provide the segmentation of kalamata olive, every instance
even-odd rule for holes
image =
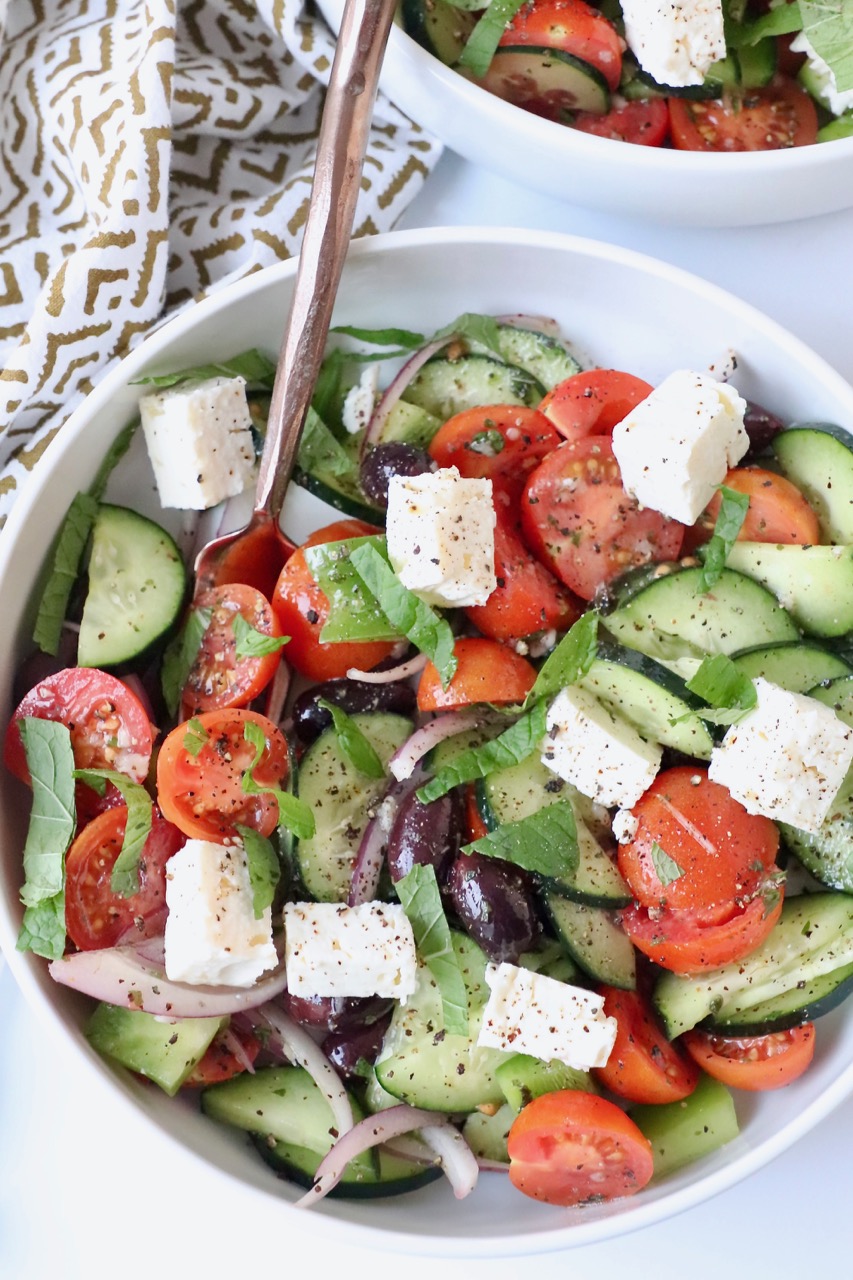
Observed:
[[[517,962],[520,956],[531,948],[538,934],[539,925],[534,896],[523,872],[508,863],[474,853],[469,855],[460,854],[450,869],[447,884],[450,900],[466,932],[474,939],[493,962]]]
[[[413,790],[401,802],[389,834],[387,849],[387,864],[394,882],[404,877],[416,863],[433,866],[439,883],[443,883],[450,865],[463,841],[463,809],[460,794],[452,791],[434,801],[423,804]]]
[[[329,1032],[351,1031],[383,1015],[391,1005],[388,1000],[377,997],[362,998],[344,997],[297,996],[286,991],[282,997],[282,1004],[288,1014],[300,1024]]]
[[[360,471],[361,486],[365,494],[370,500],[383,508],[387,506],[389,481],[393,475],[412,476],[420,475],[435,469],[435,464],[425,451],[413,445],[401,442],[391,442],[377,445],[368,451],[362,461]]]
[[[775,436],[784,429],[784,423],[778,417],[755,402],[747,400],[747,408],[744,414],[744,427],[749,438],[749,447],[748,452],[741,465],[752,460],[763,452],[770,444]]]
[[[358,1073],[358,1066],[362,1059],[372,1064],[378,1055],[391,1018],[391,1010],[368,1025],[349,1031],[339,1031],[330,1033],[322,1043],[322,1050],[340,1073],[344,1079],[353,1079]]]
[[[411,686],[403,682],[377,684],[342,678],[328,681],[312,687],[298,696],[293,707],[294,728],[302,742],[309,746],[332,722],[330,712],[318,705],[320,698],[333,703],[350,714],[381,712],[388,712],[411,717],[415,706],[415,692]]]

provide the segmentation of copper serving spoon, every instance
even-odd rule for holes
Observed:
[[[350,241],[365,152],[383,57],[397,0],[346,0],[338,41],[320,127],[312,190],[292,299],[279,354],[264,446],[260,461],[252,516],[244,528],[209,541],[198,554],[196,564],[196,595],[217,580],[225,556],[247,558],[278,542],[284,560],[295,549],[280,529],[279,519],[324,351],[340,277]]]

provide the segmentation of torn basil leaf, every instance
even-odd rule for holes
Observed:
[[[463,847],[462,853],[475,852],[512,863],[522,869],[545,877],[556,878],[572,873],[577,869],[578,859],[577,831],[573,808],[569,801],[561,800],[517,821],[505,823],[486,835]]]
[[[466,986],[453,945],[451,932],[444,911],[434,869],[429,865],[415,864],[405,877],[397,881],[395,887],[406,915],[411,924],[418,953],[434,977],[441,995],[444,1018],[444,1028],[448,1035],[468,1035],[468,1011]]]

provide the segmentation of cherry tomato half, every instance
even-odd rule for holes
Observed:
[[[818,128],[817,111],[808,93],[791,80],[781,79],[764,88],[744,90],[720,100],[694,101],[678,97],[669,98],[670,125],[673,144],[678,149],[728,152],[782,149],[816,143]]]
[[[198,1088],[226,1081],[246,1070],[246,1062],[254,1063],[261,1049],[260,1041],[250,1032],[229,1025],[219,1032],[184,1083],[183,1088]]]
[[[627,102],[605,113],[579,112],[573,122],[573,127],[589,134],[618,141],[654,147],[662,146],[667,139],[669,131],[669,111],[663,98]]]
[[[466,410],[453,416],[442,425],[430,443],[429,453],[440,468],[455,466],[466,478],[490,478],[496,490],[507,496],[495,503],[506,508],[517,504],[527,476],[561,441],[553,425],[537,410],[525,407],[499,404]]]
[[[429,711],[459,709],[477,703],[510,704],[523,702],[536,678],[536,669],[524,658],[498,642],[486,638],[472,637],[457,640],[453,649],[458,663],[456,672],[446,688],[442,687],[439,673],[431,661],[424,667],[418,686],[417,699],[419,711]]]
[[[697,1065],[709,1075],[729,1086],[750,1091],[764,1091],[783,1087],[801,1076],[812,1062],[815,1048],[814,1024],[807,1023],[791,1029],[757,1036],[729,1037],[693,1030],[684,1034],[680,1040]]]
[[[561,436],[568,440],[577,440],[592,436],[609,436],[615,426],[625,418],[637,405],[651,394],[653,387],[642,379],[621,371],[609,369],[593,369],[576,374],[553,387],[545,396],[539,406],[540,412],[552,422]]]
[[[691,1094],[696,1085],[699,1073],[693,1061],[667,1039],[658,1024],[652,1008],[639,992],[608,987],[598,987],[604,998],[604,1013],[617,1021],[617,1036],[606,1066],[592,1069],[593,1076],[614,1094],[629,1101],[652,1104],[681,1101]]]
[[[527,0],[508,25],[500,41],[500,46],[518,47],[528,45],[536,48],[559,49],[596,68],[613,91],[618,87],[621,76],[623,44],[614,26],[599,12],[583,0]]]
[[[677,973],[697,974],[741,958],[753,951],[766,939],[779,919],[782,908],[782,893],[778,889],[768,903],[757,897],[742,909],[732,907],[714,912],[697,912],[660,909],[651,912],[635,902],[622,911],[622,927],[636,948],[662,967]]]
[[[746,467],[729,470],[723,482],[725,487],[749,496],[749,505],[737,540],[784,544],[814,545],[821,542],[820,526],[817,515],[805,497],[796,486],[784,477],[758,467]],[[722,500],[721,494],[716,493],[697,523],[689,532],[695,545],[708,540],[712,535]]]
[[[196,598],[193,607],[210,611],[210,620],[184,688],[182,702],[184,715],[188,717],[203,712],[247,705],[258,696],[272,679],[281,659],[281,648],[258,657],[237,655],[238,645],[234,624],[238,613],[253,631],[270,638],[281,637],[282,631],[269,602],[256,588],[243,584],[229,584],[212,588]]]

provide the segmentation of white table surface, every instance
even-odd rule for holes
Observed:
[[[30,1015],[7,970],[0,978],[0,1275],[1,1280],[134,1280],[138,1277],[300,1276],[299,1272],[344,1280],[368,1280],[401,1266],[409,1280],[433,1280],[436,1268],[452,1280],[514,1280],[528,1264],[521,1260],[406,1259],[329,1245],[310,1230],[284,1235],[266,1206],[241,1193],[225,1204],[216,1183],[171,1151],[166,1162],[156,1136],[96,1087],[76,1062],[60,1061],[53,1036]],[[620,243],[693,271],[738,294],[787,326],[853,382],[853,211],[799,223],[741,230],[680,230],[588,212],[537,197],[446,154],[401,225],[476,224],[540,227]],[[626,1278],[716,1280],[721,1275],[795,1277],[845,1272],[853,1237],[853,1099],[816,1130],[745,1183],[674,1219],[606,1243],[535,1258],[537,1280],[622,1280]]]

